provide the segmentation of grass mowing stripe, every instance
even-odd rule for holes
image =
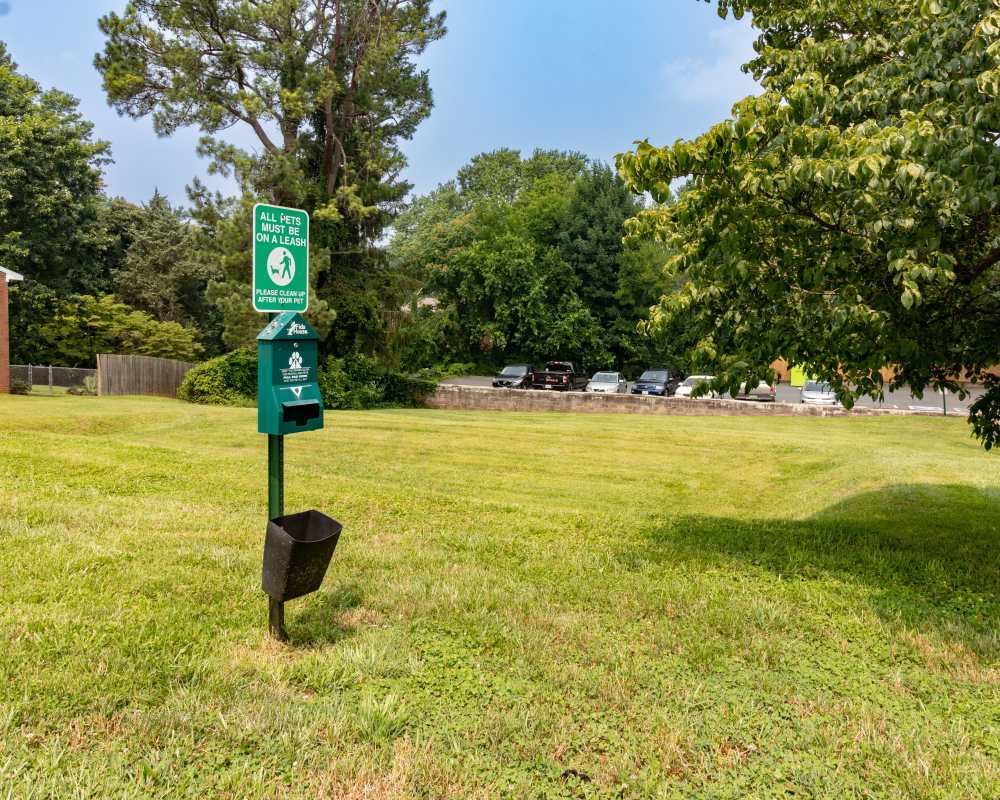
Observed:
[[[689,418],[419,411],[330,413],[325,431],[288,439],[287,508],[320,508],[345,522],[344,536],[322,591],[289,604],[290,647],[267,640],[259,574],[265,498],[264,444],[251,409],[207,408],[154,399],[1,397],[0,402],[0,579],[6,610],[0,621],[0,786],[13,797],[713,797],[1000,797],[1000,591],[998,461],[978,449],[961,421],[935,418],[836,419]]]

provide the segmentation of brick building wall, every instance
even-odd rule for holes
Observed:
[[[7,276],[0,270],[0,393],[9,393],[10,383],[9,352],[9,327],[8,294]]]

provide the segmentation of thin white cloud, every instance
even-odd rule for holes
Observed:
[[[662,76],[669,101],[692,106],[699,106],[727,116],[733,104],[748,95],[759,93],[762,89],[752,78],[741,70],[741,66],[756,55],[752,45],[757,35],[747,19],[739,22],[730,20],[709,31],[705,57],[676,59],[667,62],[662,68]]]

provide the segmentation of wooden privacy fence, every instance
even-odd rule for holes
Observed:
[[[98,354],[97,359],[97,389],[99,395],[152,395],[168,397],[176,397],[177,391],[185,375],[194,365],[187,362],[144,356]]]

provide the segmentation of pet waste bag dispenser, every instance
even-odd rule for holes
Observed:
[[[276,316],[258,335],[258,431],[268,435],[268,519],[263,558],[262,589],[269,597],[269,627],[273,636],[287,641],[284,625],[284,602],[319,589],[340,536],[341,524],[316,510],[286,515],[284,511],[284,439],[286,435],[321,429],[324,423],[323,404],[318,384],[318,335],[299,313],[285,312]]]
[[[323,404],[318,384],[318,335],[299,313],[286,312],[280,314],[265,327],[258,336],[258,429],[260,433],[283,435],[321,429],[323,425]]]

